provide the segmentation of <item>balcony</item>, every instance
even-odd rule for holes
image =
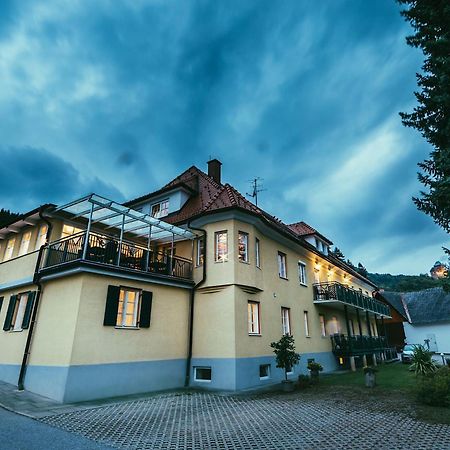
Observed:
[[[344,357],[373,354],[383,352],[389,350],[389,348],[386,337],[382,336],[367,336],[363,335],[349,336],[336,334],[331,336],[332,346],[332,350],[336,357]]]
[[[330,304],[338,307],[345,305],[352,306],[358,309],[374,313],[382,317],[390,318],[390,311],[388,306],[379,301],[360,292],[350,288],[337,282],[328,282],[324,283],[317,283],[313,285],[314,295],[314,304]]]
[[[84,231],[79,233],[51,243],[45,248],[42,256],[40,269],[41,273],[51,271],[81,263],[124,270],[142,274],[154,275],[192,281],[192,264],[190,260],[164,253],[151,250],[132,242],[95,232]],[[87,245],[85,245],[87,235],[89,236]]]

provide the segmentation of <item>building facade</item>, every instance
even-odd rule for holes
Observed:
[[[159,190],[122,205],[94,194],[63,206],[45,205],[20,217],[0,231],[0,320],[3,330],[0,334],[0,379],[61,402],[68,402],[190,386],[213,389],[238,390],[279,382],[285,374],[276,367],[270,343],[287,333],[293,334],[301,360],[288,374],[292,380],[305,371],[309,359],[321,363],[327,371],[383,359],[387,353],[382,322],[391,315],[388,306],[375,298],[376,286],[329,252],[331,241],[303,222],[287,225],[250,203],[230,185],[222,183],[220,161],[209,161],[208,175],[193,166]]]

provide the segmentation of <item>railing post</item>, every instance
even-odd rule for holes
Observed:
[[[173,265],[174,247],[174,233],[172,233],[171,248],[170,256],[169,269],[169,274],[172,275],[173,275]]]
[[[120,266],[121,253],[122,249],[123,239],[124,230],[125,220],[125,214],[123,214],[120,236],[119,241],[118,253],[117,260],[117,266]]]
[[[147,253],[145,265],[145,271],[147,272],[149,267],[149,263],[151,247],[151,239],[152,225],[149,225],[148,241],[147,248]]]
[[[91,227],[92,220],[94,208],[94,203],[91,203],[91,208],[88,223],[87,230],[86,228],[85,240],[84,244],[82,260],[86,260],[88,246],[89,244],[89,238]]]

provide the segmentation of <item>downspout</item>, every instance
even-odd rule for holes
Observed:
[[[32,313],[26,342],[19,376],[18,383],[18,390],[24,390],[24,380],[28,363],[34,328],[35,326],[37,313],[42,291],[42,286],[39,280],[39,270],[42,258],[44,248],[48,244],[52,229],[52,224],[43,214],[43,209],[39,208],[39,216],[47,225],[46,243],[40,247],[33,278],[33,284],[37,286],[37,290],[34,307]]]
[[[186,366],[185,383],[185,387],[188,387],[190,383],[190,369],[192,358],[193,336],[194,307],[195,297],[195,290],[203,284],[204,284],[206,280],[207,270],[207,234],[206,230],[199,228],[193,227],[188,221],[188,228],[198,231],[203,232],[204,245],[203,268],[203,272],[202,279],[191,289],[190,294],[189,319],[189,330],[188,353]]]

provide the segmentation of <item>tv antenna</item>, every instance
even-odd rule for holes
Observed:
[[[262,188],[262,184],[260,183],[263,179],[259,177],[255,177],[253,180],[247,180],[251,183],[252,193],[246,193],[246,195],[255,199],[255,205],[258,206],[258,193],[267,190]]]

